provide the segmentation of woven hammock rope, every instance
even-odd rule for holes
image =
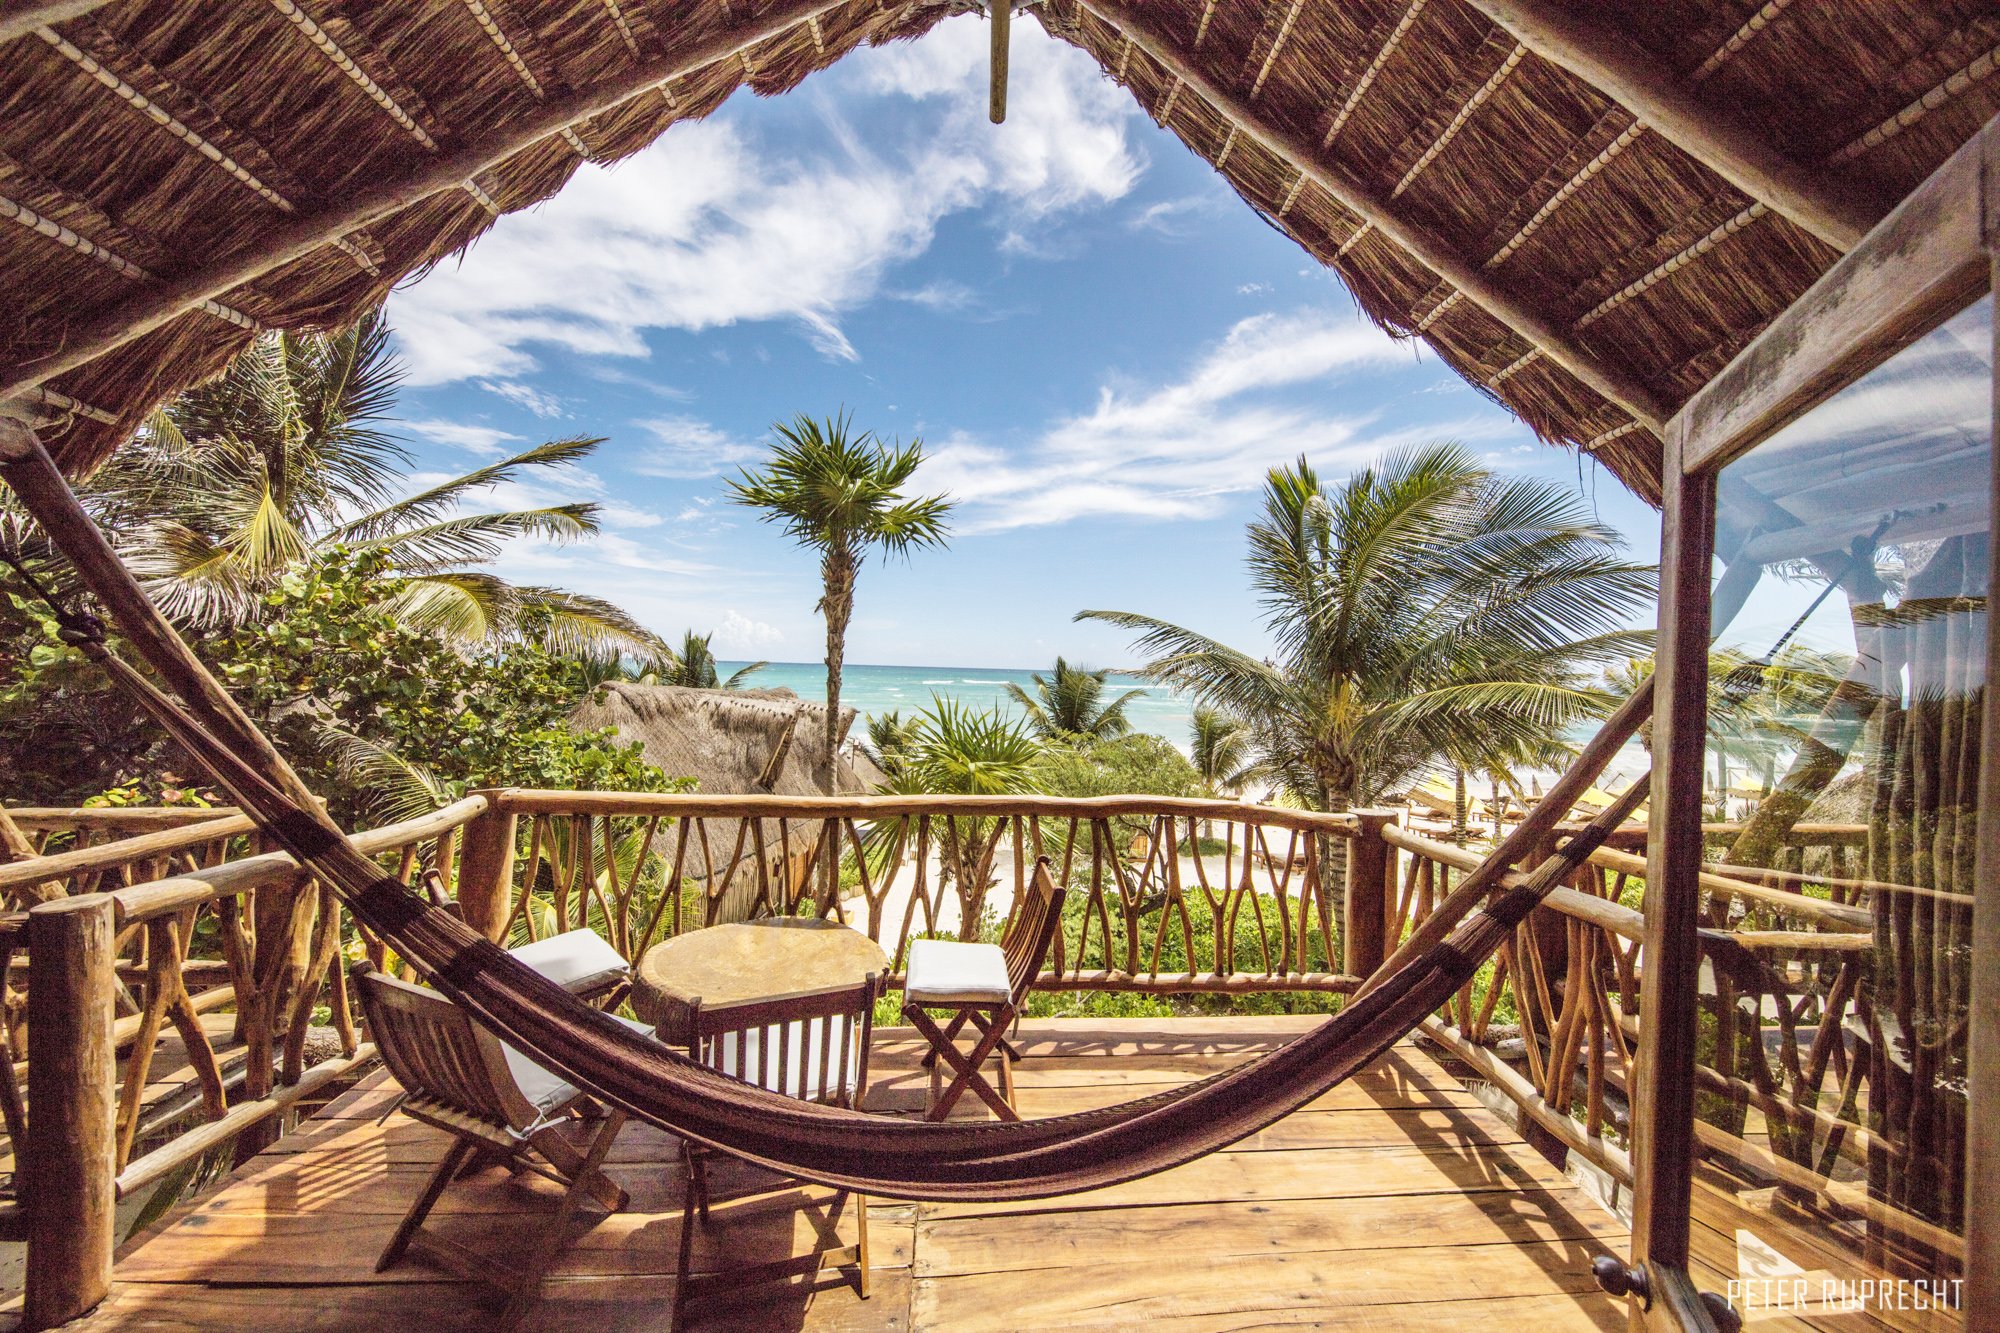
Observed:
[[[334,891],[355,917],[499,1036],[597,1099],[670,1132],[789,1174],[878,1196],[918,1200],[999,1201],[1045,1197],[1107,1186],[1163,1171],[1233,1143],[1287,1115],[1376,1060],[1463,986],[1536,905],[1631,812],[1624,801],[1571,837],[1530,876],[1516,878],[1441,941],[1425,942],[1398,970],[1289,1045],[1206,1079],[1116,1106],[1021,1122],[920,1122],[807,1103],[730,1079],[626,1028],[544,978],[356,852],[265,737],[206,671],[133,580],[31,432],[8,433],[0,417],[0,472],[98,598],[134,650],[180,698],[176,700],[104,646],[101,629],[84,617],[67,617],[67,636],[97,660],[216,780],[267,835]],[[1531,829],[1524,823],[1461,888],[1483,879],[1496,887]],[[1619,713],[1635,729],[1649,709],[1630,705]]]

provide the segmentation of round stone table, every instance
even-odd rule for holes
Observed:
[[[887,974],[890,962],[881,947],[867,936],[837,922],[816,918],[771,918],[699,929],[650,947],[636,966],[630,1004],[640,1019],[655,1025],[662,1040],[675,1045],[685,1044],[687,1005],[698,998],[705,1006],[783,996],[862,982],[871,974]]]

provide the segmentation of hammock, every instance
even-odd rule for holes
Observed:
[[[9,434],[0,419],[0,470],[142,657],[179,696],[178,702],[105,646],[100,625],[57,606],[67,636],[102,664],[217,780],[259,827],[338,895],[355,917],[499,1036],[607,1104],[661,1128],[773,1169],[832,1186],[903,1199],[995,1201],[1043,1197],[1108,1186],[1166,1170],[1240,1140],[1297,1109],[1374,1061],[1461,988],[1534,908],[1636,805],[1641,782],[1527,877],[1507,872],[1508,862],[1553,825],[1561,792],[1594,778],[1591,762],[1608,756],[1650,711],[1650,690],[1641,688],[1545,802],[1545,820],[1523,822],[1357,997],[1322,1025],[1272,1053],[1201,1081],[1114,1107],[1022,1122],[915,1122],[805,1103],[732,1080],[624,1027],[534,972],[357,852],[257,728],[207,673],[125,570],[31,433]],[[1466,913],[1463,923],[1440,941],[1449,913]],[[1470,910],[1495,887],[1502,890],[1482,908]]]

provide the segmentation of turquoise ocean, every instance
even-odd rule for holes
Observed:
[[[916,667],[848,664],[843,671],[842,701],[865,717],[897,710],[907,717],[930,706],[933,697],[950,698],[976,708],[998,707],[1011,716],[1020,711],[1005,690],[1008,683],[1015,683],[1033,695],[1033,671],[975,667]],[[1114,672],[1106,682],[1109,698],[1133,690],[1143,691],[1127,705],[1126,714],[1134,731],[1160,735],[1184,753],[1190,751],[1192,705],[1186,696],[1128,673]],[[824,698],[825,671],[821,663],[772,663],[746,680],[746,685],[761,688],[785,687],[806,698]],[[1648,769],[1649,757],[1636,740],[1628,743],[1611,764],[1606,778],[1617,786]],[[1594,723],[1572,728],[1563,738],[1573,745],[1582,746],[1597,729]],[[1531,775],[1546,785],[1557,776],[1552,772],[1523,770],[1517,775],[1524,783]],[[724,677],[744,663],[718,663]],[[1485,795],[1484,778],[1474,783],[1475,795]]]
[[[1020,712],[1005,690],[1010,682],[1033,694],[1033,671],[969,667],[917,667],[849,664],[843,670],[842,701],[865,717],[895,710],[907,717],[930,706],[933,697],[949,698],[978,709],[998,706],[1011,716]],[[1131,690],[1143,691],[1127,705],[1126,715],[1134,731],[1160,735],[1185,752],[1190,744],[1191,705],[1185,697],[1129,674],[1115,673],[1108,680],[1107,695],[1112,698]],[[790,689],[805,698],[824,698],[825,672],[821,663],[772,663],[746,680],[746,686]],[[744,663],[718,663],[723,677]]]

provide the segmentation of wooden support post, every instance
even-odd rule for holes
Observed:
[[[510,916],[516,846],[516,815],[497,808],[495,792],[484,792],[489,807],[465,825],[457,885],[457,898],[465,924],[498,943]]]
[[[1349,846],[1343,933],[1343,969],[1351,975],[1366,978],[1379,968],[1388,954],[1389,919],[1396,895],[1396,858],[1390,845],[1383,837],[1383,828],[1397,822],[1397,812],[1389,809],[1360,809],[1352,811],[1360,830]]]
[[[990,41],[990,70],[989,115],[991,122],[996,125],[1005,123],[1013,0],[989,0]]]
[[[1640,1043],[1647,1064],[1632,1097],[1636,1208],[1632,1236],[1634,1255],[1647,1269],[1685,1270],[1689,1255],[1696,1051],[1698,1037],[1700,889],[1695,877],[1702,864],[1701,785],[1707,738],[1707,673],[1711,626],[1711,571],[1714,554],[1714,474],[1683,475],[1679,433],[1668,438],[1661,566],[1660,641],[1654,680],[1657,702],[1646,897]]]
[[[114,1243],[116,1152],[115,1109],[119,1089],[113,1037],[114,951],[113,904],[107,895],[91,894],[38,905],[30,910],[28,936],[36,977],[29,996],[29,1124],[19,1187],[29,1216],[23,1328],[44,1330],[82,1316],[109,1293]]]

